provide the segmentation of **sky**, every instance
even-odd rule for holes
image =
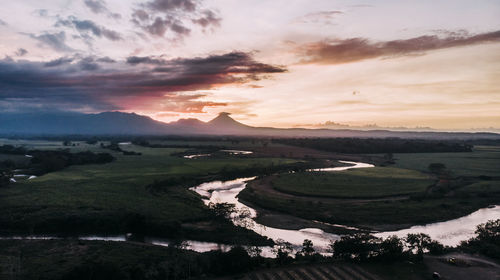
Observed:
[[[0,7],[0,112],[70,111],[88,113],[108,111],[134,112],[167,122],[183,118],[196,118],[207,121],[221,112],[230,112],[235,119],[250,125],[284,127],[321,127],[334,123],[356,127],[375,125],[382,127],[428,127],[445,130],[500,130],[500,0],[464,1],[460,0],[420,1],[253,0],[20,0],[6,1]]]

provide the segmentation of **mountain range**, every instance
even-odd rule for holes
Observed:
[[[380,130],[323,129],[254,127],[243,124],[231,118],[230,114],[223,112],[210,121],[204,122],[197,119],[181,119],[177,121],[168,123],[157,121],[149,117],[133,113],[113,112],[106,112],[95,114],[56,112],[51,113],[43,112],[35,112],[31,113],[0,113],[0,135],[45,135],[49,136],[58,135],[184,135],[188,136],[203,135],[228,135],[251,136],[282,137],[387,137],[414,138],[455,139],[500,139],[500,134],[484,132],[473,133],[457,132],[436,132],[400,131]]]

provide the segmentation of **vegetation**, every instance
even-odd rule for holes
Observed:
[[[472,253],[480,253],[487,256],[495,259],[500,260],[500,219],[495,220],[491,220],[484,224],[478,225],[475,232],[477,236],[467,241],[463,242],[460,246],[461,249]]]
[[[423,224],[461,217],[481,208],[500,202],[500,178],[490,175],[497,174],[499,169],[494,170],[492,166],[483,164],[483,160],[488,161],[494,165],[500,161],[500,154],[495,147],[481,147],[470,153],[440,154],[410,154],[417,159],[421,155],[435,155],[417,166],[419,171],[411,170],[411,165],[399,163],[399,157],[403,154],[397,154],[395,167],[380,167],[352,170],[334,173],[308,173],[284,174],[250,182],[245,190],[241,192],[239,197],[247,202],[265,209],[308,219],[378,230],[394,230],[417,224]],[[475,176],[456,176],[457,172],[473,167]],[[443,164],[438,155],[443,155]],[[463,156],[468,157],[456,163]]]
[[[485,196],[478,196],[473,199],[463,195],[451,197],[433,197],[417,196],[404,200],[391,200],[393,199],[357,201],[333,199],[331,200],[297,196],[287,197],[266,192],[260,192],[251,187],[241,192],[239,197],[245,201],[262,208],[288,214],[306,219],[317,220],[330,223],[347,225],[376,230],[395,230],[417,224],[423,224],[452,219],[463,216],[500,201],[500,196],[496,194]]]
[[[123,242],[59,240],[39,241],[28,241],[16,240],[10,241],[0,240],[0,279],[26,279],[77,280],[81,279],[104,280],[115,279],[119,280],[136,279],[152,280],[157,279],[178,279],[205,278],[209,276],[221,276],[245,272],[265,264],[266,260],[260,257],[251,258],[243,247],[236,247],[227,252],[215,251],[204,253],[197,253],[173,246],[167,248],[153,245]]]
[[[129,232],[144,235],[173,238],[216,241],[224,243],[242,243],[269,244],[268,240],[248,230],[235,226],[229,221],[221,219],[214,219],[214,214],[203,204],[198,195],[188,190],[190,183],[213,179],[224,170],[234,170],[243,171],[247,168],[263,169],[267,167],[291,164],[296,161],[285,159],[263,158],[240,158],[228,156],[224,158],[188,160],[171,155],[183,151],[179,149],[148,148],[131,145],[126,148],[142,154],[138,157],[125,156],[119,152],[111,151],[116,160],[105,165],[74,165],[59,171],[49,173],[35,179],[20,181],[14,187],[0,188],[0,212],[8,214],[0,216],[0,233],[8,234],[124,234]],[[69,147],[72,154],[86,148],[95,153],[101,151],[99,145],[83,144]],[[146,187],[162,181],[175,182],[158,188],[162,191],[153,191]],[[42,142],[43,147],[49,147],[53,150],[63,147],[61,142],[56,143]]]
[[[419,140],[411,139],[389,138],[370,138],[366,139],[360,138],[298,138],[292,139],[276,139],[272,142],[295,146],[306,147],[330,152],[354,154],[369,154],[392,153],[433,153],[456,152],[472,152],[472,145],[453,141]]]
[[[500,164],[500,146],[475,146],[472,153],[412,153],[396,154],[394,155],[395,161],[395,167],[418,170],[423,172],[427,171],[430,164],[435,163],[440,163],[444,165],[448,171],[452,173],[455,176],[483,176],[492,177],[499,176]]]
[[[496,166],[499,159],[500,149],[480,147],[469,153],[447,153],[391,154],[393,150],[382,152],[385,163],[395,162],[395,166],[353,170],[337,173],[301,172],[321,162],[306,158],[299,160],[282,157],[242,157],[222,154],[208,158],[186,159],[178,156],[192,150],[248,145],[268,149],[266,140],[257,140],[253,143],[233,139],[221,141],[205,139],[182,146],[182,140],[162,139],[136,145],[118,146],[119,138],[104,142],[89,137],[84,142],[67,139],[63,141],[5,141],[8,145],[0,146],[0,184],[12,175],[12,170],[21,165],[44,175],[32,180],[24,180],[0,188],[0,235],[52,234],[56,235],[117,234],[133,233],[135,237],[165,237],[171,240],[195,240],[244,245],[274,245],[275,261],[260,257],[260,248],[253,246],[243,248],[237,246],[228,252],[215,251],[202,254],[184,250],[182,245],[165,248],[142,243],[63,240],[38,241],[16,240],[0,240],[0,279],[4,276],[17,279],[178,279],[215,277],[244,272],[259,268],[305,263],[358,261],[367,266],[372,262],[408,264],[404,261],[419,261],[426,252],[438,254],[448,250],[425,235],[420,234],[382,239],[363,234],[347,236],[332,244],[332,257],[318,255],[311,240],[304,240],[303,247],[294,253],[290,244],[279,240],[273,242],[242,227],[234,226],[227,218],[234,210],[234,205],[221,203],[205,206],[197,194],[187,188],[206,181],[258,176],[259,180],[253,182],[240,194],[241,198],[263,208],[313,220],[378,229],[391,229],[455,218],[500,201],[500,180]],[[498,229],[500,220],[478,227],[477,237],[462,244],[461,249],[498,258]],[[433,151],[464,150],[467,145],[422,141],[403,143],[398,138],[386,142],[400,148]],[[258,182],[269,182],[266,190]],[[375,144],[375,150],[385,146]],[[278,141],[269,146],[283,144]],[[286,174],[291,169],[297,173]]]
[[[434,182],[428,176],[417,171],[395,168],[376,167],[374,168],[349,170],[344,172],[306,172],[277,175],[270,183],[273,188],[281,192],[302,196],[332,197],[339,198],[372,198],[413,194],[423,192]]]

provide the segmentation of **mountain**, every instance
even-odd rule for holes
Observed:
[[[164,123],[151,119],[150,117],[138,115],[134,113],[110,112],[105,112],[97,114],[67,113],[68,112],[42,113],[37,112],[35,113],[24,113],[20,114],[12,113],[8,113],[0,114],[0,134],[33,135],[53,135],[90,134],[103,135],[136,134],[161,134],[166,131]]]
[[[160,122],[148,117],[133,113],[113,112],[105,112],[97,114],[90,114],[59,112],[46,113],[34,112],[32,113],[0,113],[0,135],[7,135],[140,135],[228,135],[251,136],[282,137],[359,137],[363,138],[376,137],[424,138],[441,139],[500,139],[500,134],[489,133],[439,132],[398,131],[382,130],[324,129],[312,129],[296,128],[284,129],[268,127],[254,127],[243,124],[231,118],[229,113],[222,112],[215,118],[207,123],[196,119],[182,119],[169,123]]]

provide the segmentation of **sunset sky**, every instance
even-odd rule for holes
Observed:
[[[500,128],[500,0],[390,1],[222,0],[19,0],[2,2],[0,12],[0,112],[71,111],[90,113],[110,111],[137,112],[166,122],[184,118],[211,119],[220,112],[230,112],[235,119],[250,125],[286,127],[302,126],[313,127],[328,121],[356,126],[375,124],[386,127],[429,127],[455,130]]]

